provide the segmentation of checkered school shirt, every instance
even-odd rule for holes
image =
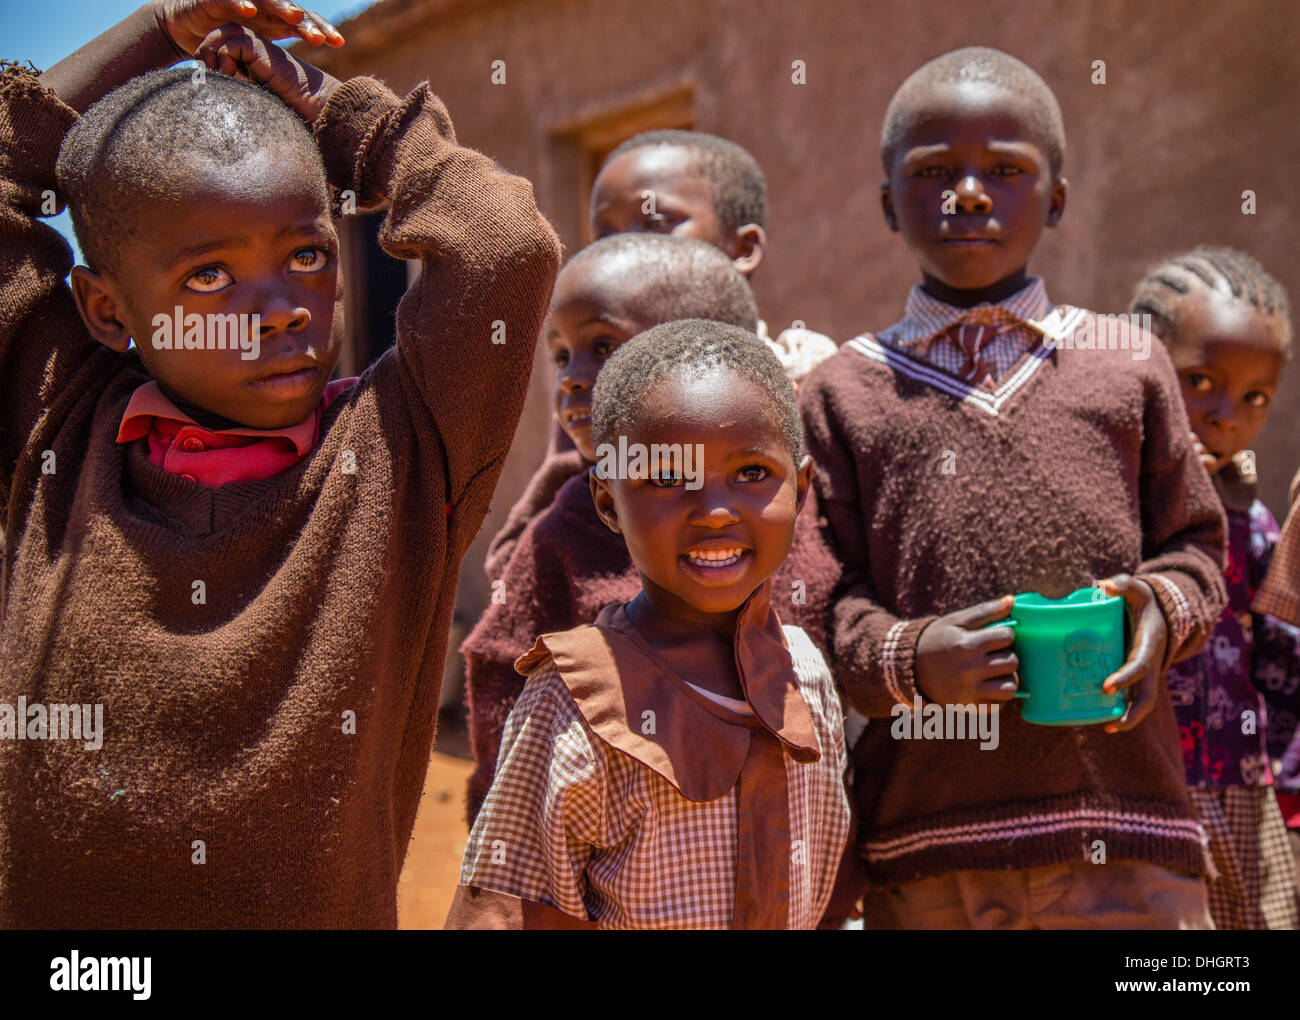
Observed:
[[[731,927],[735,903],[738,837],[736,788],[713,800],[690,801],[675,785],[637,759],[603,742],[587,723],[549,654],[536,665],[505,726],[495,779],[468,840],[460,883],[546,904],[603,928],[678,929],[725,929]],[[824,659],[801,628],[784,627],[802,698],[809,708],[821,753],[819,760],[802,764],[785,754],[790,843],[773,851],[789,854],[789,928],[815,928],[826,907],[849,830],[849,808],[843,781],[845,761],[841,707]],[[660,718],[660,730],[673,720]]]
[[[984,385],[989,386],[1013,367],[1025,353],[1039,342],[1043,332],[1028,323],[1042,321],[1052,307],[1041,277],[1031,276],[1021,290],[996,305],[982,304],[969,308],[954,307],[929,295],[918,285],[913,286],[907,298],[904,319],[875,335],[878,340],[958,377],[968,363],[968,355],[947,331],[960,323],[962,332],[972,334],[983,326],[995,334],[980,351],[990,374]]]

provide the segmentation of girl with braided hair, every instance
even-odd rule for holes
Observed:
[[[1229,600],[1210,641],[1200,653],[1171,667],[1167,680],[1178,720],[1188,786],[1208,831],[1218,876],[1210,886],[1210,911],[1218,928],[1295,928],[1298,920],[1296,874],[1288,848],[1283,806],[1300,826],[1300,772],[1295,754],[1285,755],[1296,731],[1300,696],[1300,629],[1250,608],[1279,536],[1277,522],[1254,494],[1254,455],[1248,448],[1265,424],[1291,344],[1292,330],[1286,291],[1250,256],[1230,248],[1202,246],[1156,265],[1137,286],[1130,311],[1151,315],[1152,331],[1165,343],[1177,370],[1198,454],[1214,481],[1229,523],[1225,580]]]

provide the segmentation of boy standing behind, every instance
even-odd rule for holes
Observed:
[[[1065,206],[1064,134],[1056,98],[1034,72],[1007,54],[974,47],[943,55],[912,74],[889,104],[882,139],[884,213],[919,261],[924,282],[909,294],[904,319],[888,330],[851,341],[807,378],[801,395],[819,500],[845,573],[833,610],[834,675],[860,713],[881,718],[919,698],[938,704],[1002,706],[1000,743],[986,752],[976,740],[894,740],[891,725],[868,726],[854,753],[860,850],[874,883],[864,902],[867,927],[1207,927],[1205,834],[1187,797],[1173,713],[1162,676],[1170,661],[1194,651],[1212,629],[1225,600],[1219,569],[1224,527],[1220,506],[1190,444],[1177,381],[1166,353],[1143,332],[1123,350],[1075,349],[1073,334],[1096,323],[1090,312],[1051,306],[1042,279],[1025,275],[1027,262],[1044,226],[1055,226]],[[1011,703],[1017,686],[1011,627],[988,626],[1008,617],[1013,593],[1033,591],[1057,597],[1101,579],[1104,590],[1124,597],[1133,620],[1132,652],[1105,688],[1134,692],[1124,717],[1105,727],[1054,728],[1027,724]]]
[[[0,740],[0,927],[396,927],[396,890],[427,766],[458,564],[483,519],[521,408],[559,247],[525,182],[457,143],[446,109],[423,83],[402,100],[369,77],[341,83],[228,21],[245,17],[255,30],[283,36],[274,11],[295,19],[307,40],[326,35],[292,4],[198,1],[147,6],[40,77],[11,66],[0,74],[0,477],[6,537],[0,595],[0,701],[102,708],[102,747],[65,740]],[[338,250],[326,182],[364,208],[389,203],[381,238],[392,254],[421,260],[421,273],[398,307],[396,344],[359,379],[328,385],[342,342]],[[72,269],[67,244],[38,219],[46,193],[68,202],[88,266]],[[248,316],[258,352],[212,344],[190,318]],[[186,318],[186,346],[160,347],[152,327],[174,314]],[[200,50],[208,69],[156,70]]]
[[[610,153],[592,185],[590,227],[593,239],[630,231],[651,231],[704,240],[726,252],[741,273],[750,278],[759,268],[766,250],[766,180],[753,154],[730,140],[703,132],[679,130],[657,130],[642,133],[624,141]],[[804,328],[790,328],[773,338],[760,317],[756,333],[778,357],[788,377],[795,383],[838,349],[829,337]]]

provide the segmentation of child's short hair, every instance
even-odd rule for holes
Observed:
[[[1230,247],[1202,245],[1189,252],[1168,258],[1150,269],[1137,286],[1130,307],[1130,312],[1150,315],[1152,332],[1164,342],[1169,343],[1177,338],[1179,316],[1188,294],[1199,284],[1249,304],[1275,321],[1279,347],[1286,357],[1290,357],[1292,334],[1288,296],[1285,288],[1250,255]]]
[[[913,123],[918,111],[917,101],[924,92],[934,85],[967,81],[991,83],[1028,100],[1031,110],[1029,129],[1048,154],[1053,177],[1058,176],[1062,168],[1065,154],[1065,133],[1060,106],[1054,94],[1041,77],[1023,62],[1001,51],[985,47],[966,47],[946,53],[928,62],[911,74],[896,91],[886,111],[881,140],[881,156],[886,174],[890,173],[896,148]]]
[[[768,395],[778,425],[797,466],[803,455],[803,433],[794,390],[777,357],[755,334],[736,327],[699,318],[663,323],[638,335],[619,347],[605,363],[597,377],[592,396],[592,433],[595,444],[615,443],[619,435],[628,435],[636,424],[646,394],[659,382],[680,371],[703,373],[717,367],[725,367],[753,381]]]
[[[201,77],[185,66],[150,72],[135,78],[92,105],[69,130],[60,149],[56,171],[59,190],[69,209],[76,236],[89,266],[99,272],[115,268],[118,252],[130,240],[141,201],[179,196],[183,177],[172,169],[179,158],[192,154],[223,166],[232,165],[250,152],[272,148],[285,152],[297,150],[319,169],[321,195],[328,208],[328,193],[320,154],[304,122],[287,104],[261,86],[206,68]]]
[[[655,323],[683,319],[709,319],[754,332],[759,314],[751,288],[729,257],[720,249],[702,240],[643,232],[612,234],[575,252],[566,268],[597,260],[603,264],[623,268],[627,290],[622,298],[642,321]]]
[[[624,153],[648,146],[667,145],[688,149],[694,156],[693,169],[709,183],[715,209],[724,229],[733,230],[750,223],[765,227],[766,209],[766,184],[764,174],[754,157],[745,149],[732,141],[707,133],[683,130],[656,130],[639,134],[619,144],[607,157],[606,163]]]

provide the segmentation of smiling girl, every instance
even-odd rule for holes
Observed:
[[[680,472],[662,468],[631,477],[589,478],[597,513],[610,530],[622,536],[641,579],[641,592],[629,602],[606,605],[593,625],[541,636],[516,665],[529,679],[507,722],[494,781],[469,839],[449,927],[494,926],[636,928],[812,928],[824,912],[848,830],[842,711],[824,659],[801,629],[783,625],[772,606],[770,578],[786,558],[811,477],[793,391],[777,359],[752,333],[716,322],[685,320],[655,327],[624,344],[607,361],[593,388],[592,432],[596,444],[702,450],[702,470],[688,485]]]

